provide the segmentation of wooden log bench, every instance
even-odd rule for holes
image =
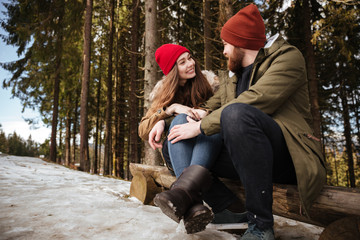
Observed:
[[[319,196],[314,202],[312,207],[309,213],[311,217],[310,219],[302,214],[298,190],[296,185],[288,185],[274,184],[273,189],[273,213],[280,216],[319,226],[326,227],[320,238],[322,240],[328,239],[360,239],[360,189],[329,186],[325,186]],[[130,195],[136,197],[145,204],[152,204],[152,199],[157,193],[169,188],[176,178],[172,176],[167,168],[162,166],[154,166],[139,164],[130,164],[130,170],[133,176],[130,191]],[[244,204],[245,198],[244,190],[240,182],[227,179],[221,179],[226,185],[230,189],[235,193]],[[343,234],[335,238],[335,232],[347,232],[356,236],[353,238]],[[341,227],[346,228],[341,231]],[[343,238],[343,235],[348,237]]]

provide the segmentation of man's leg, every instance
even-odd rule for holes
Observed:
[[[246,209],[248,212],[248,219],[262,229],[273,227],[272,202],[273,165],[277,167],[286,164],[286,167],[281,171],[292,171],[293,169],[291,158],[288,152],[284,138],[281,130],[277,123],[268,115],[253,107],[242,103],[238,103],[227,106],[223,111],[221,118],[221,131],[225,145],[229,153],[231,159],[245,189],[246,199]],[[294,171],[289,177],[295,177]]]
[[[215,214],[219,213],[228,208],[232,204],[239,201],[235,194],[225,186],[226,185],[217,178],[227,178],[235,180],[239,180],[239,177],[235,169],[233,164],[227,151],[223,146],[219,157],[211,169],[214,177],[213,179],[213,183],[208,191],[204,195],[204,200],[212,209]]]

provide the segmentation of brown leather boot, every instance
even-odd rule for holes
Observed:
[[[184,218],[184,225],[186,230],[188,234],[190,234],[198,232],[205,230],[206,226],[213,220],[214,216],[213,212],[207,207],[202,204],[203,203],[199,203],[192,206],[185,215]]]
[[[202,192],[206,190],[211,186],[212,180],[211,173],[205,168],[199,165],[192,165],[184,170],[177,180],[173,184],[170,189],[170,190],[157,194],[154,199],[154,203],[162,210],[162,212],[172,219],[177,222],[184,218],[185,225],[188,233],[198,232],[204,230],[207,224],[212,220],[213,216],[211,210],[202,205]],[[199,227],[191,227],[195,225],[196,219],[201,219]],[[186,213],[186,218],[183,217]]]

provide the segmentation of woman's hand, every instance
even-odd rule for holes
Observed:
[[[149,135],[148,141],[153,150],[154,150],[157,148],[162,148],[162,145],[160,141],[161,140],[161,136],[164,131],[165,127],[165,122],[164,120],[160,120],[160,121],[156,123],[150,132]]]
[[[165,110],[166,114],[171,115],[175,115],[183,113],[187,115],[193,119],[197,121],[201,120],[202,117],[201,116],[205,113],[203,113],[199,111],[204,111],[199,109],[194,109],[187,106],[175,103],[171,105]],[[204,116],[206,115],[206,111],[205,114]]]
[[[200,119],[202,119],[207,115],[207,111],[200,109],[193,109],[193,111],[195,111],[198,115]]]

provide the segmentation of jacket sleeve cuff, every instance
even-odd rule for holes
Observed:
[[[206,135],[201,126],[200,124],[200,130],[201,134]]]

